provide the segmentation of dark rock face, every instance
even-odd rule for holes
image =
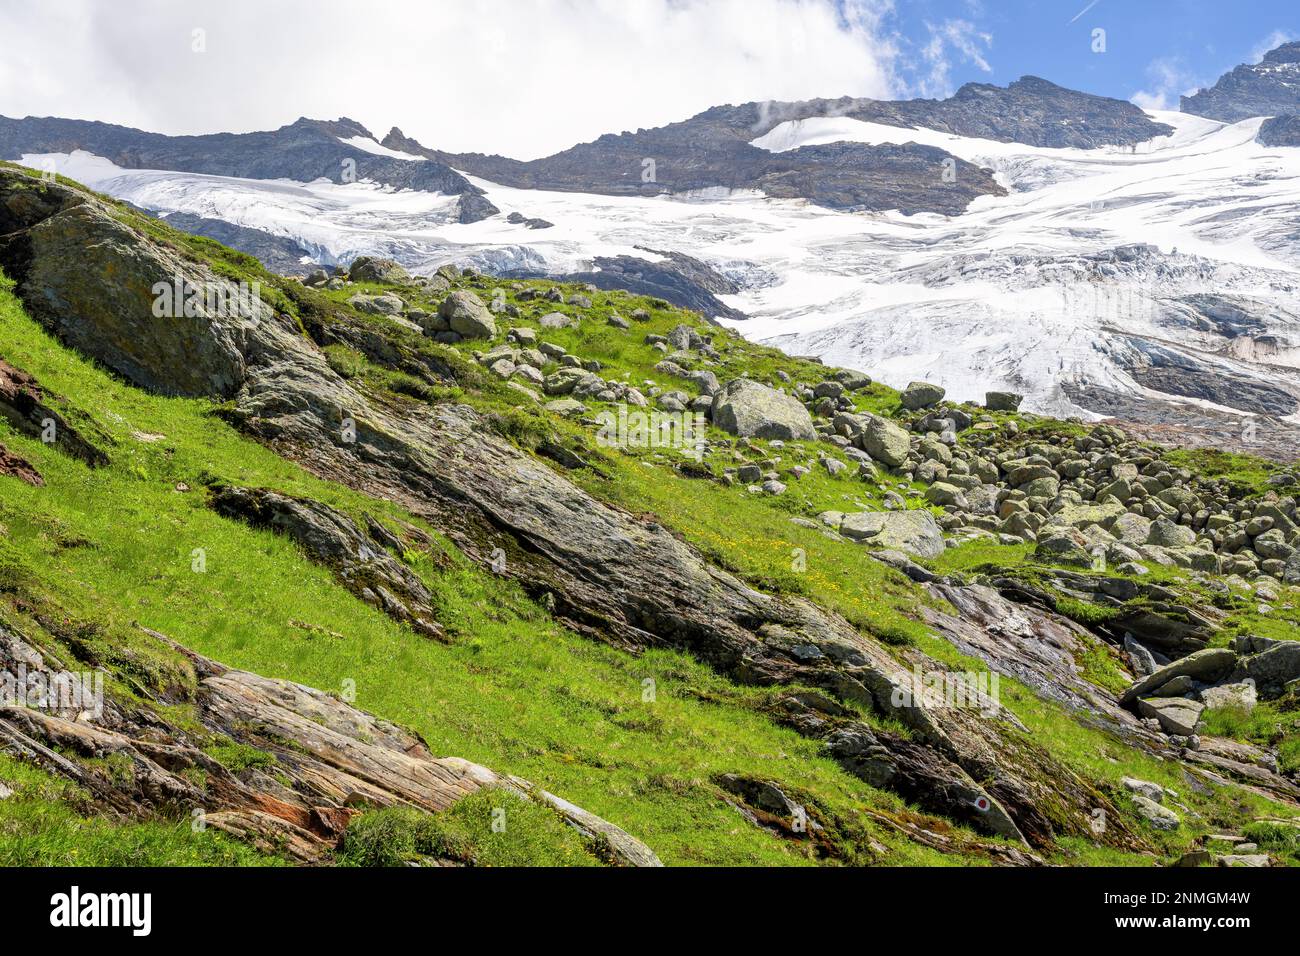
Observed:
[[[44,479],[34,466],[27,460],[9,450],[0,443],[0,475],[14,478],[36,487],[44,487]]]
[[[1288,115],[1269,118],[1261,126],[1257,139],[1262,145],[1274,147],[1300,147],[1300,115]]]
[[[1213,87],[1201,90],[1192,96],[1181,98],[1181,111],[1232,124],[1253,117],[1277,117],[1300,113],[1300,41],[1281,45],[1267,54],[1260,64],[1239,66],[1219,79]],[[1288,145],[1283,142],[1265,145]]]
[[[830,208],[959,214],[979,195],[1005,195],[990,173],[934,147],[850,144],[832,144],[776,154],[749,144],[763,132],[734,114],[711,111],[693,119],[656,130],[606,136],[545,159],[528,162],[478,154],[448,154],[419,147],[406,138],[386,138],[383,145],[399,144],[487,179],[513,187],[617,195],[663,195],[713,189],[758,190],[776,198],[802,198]],[[945,160],[957,173],[945,178]]]
[[[740,287],[702,261],[681,253],[646,249],[664,257],[662,261],[654,262],[634,256],[598,257],[592,262],[593,270],[549,277],[558,281],[588,283],[605,290],[620,290],[661,299],[678,306],[692,310],[708,318],[745,319],[746,315],[722,302],[717,296],[739,293]],[[540,273],[514,271],[507,273],[507,277],[526,278],[541,278]]]
[[[513,224],[521,224],[526,226],[527,228],[537,230],[551,228],[555,225],[547,220],[535,217],[526,217],[522,214],[518,212],[512,212],[507,217],[507,221]]]
[[[438,161],[415,162],[380,156],[341,142],[339,137],[372,136],[362,125],[346,118],[333,122],[302,119],[275,131],[174,137],[103,123],[53,118],[0,119],[0,159],[17,159],[24,153],[70,152],[79,149],[99,155],[124,168],[168,170],[257,179],[289,179],[305,183],[322,177],[336,183],[368,179],[388,186],[461,196],[461,222],[474,222],[499,212],[463,176]]]
[[[909,128],[921,126],[961,135],[1053,147],[1134,144],[1170,132],[1130,103],[1067,90],[1035,77],[1024,77],[1007,88],[969,83],[948,100],[883,101],[852,99],[752,103],[714,108],[682,122],[656,129],[607,135],[546,158],[528,162],[478,154],[450,154],[427,149],[394,128],[383,141],[384,146],[436,159],[503,185],[616,195],[653,195],[715,188],[758,189],[772,196],[803,198],[831,208],[959,213],[978,195],[1003,195],[1003,190],[987,172],[961,162],[941,150],[909,144],[889,146],[837,143],[774,154],[750,144],[784,121],[823,116],[840,116]],[[945,159],[955,163],[956,177],[950,182],[940,176]],[[653,178],[646,181],[646,160],[653,160]]]
[[[1094,148],[1107,145],[1131,145],[1171,132],[1169,127],[1150,120],[1140,108],[1128,102],[1066,89],[1035,76],[1025,76],[1004,88],[985,84],[965,84],[952,98],[943,101],[917,100],[896,102],[862,101],[844,115],[863,120],[903,126],[923,126],[959,135],[1045,147]]]
[[[828,208],[878,210],[897,208],[907,215],[926,211],[959,216],[978,195],[1003,195],[990,173],[935,147],[914,144],[873,146],[856,143],[834,143],[804,147],[779,155],[796,164],[794,168],[773,171],[759,178],[756,185],[774,198],[804,198]]]
[[[1129,363],[1128,371],[1140,384],[1169,395],[1207,400],[1229,407],[1283,418],[1292,414],[1300,407],[1300,399],[1281,388],[1255,381],[1209,365],[1172,349],[1141,339],[1129,338],[1136,351],[1135,359]]]
[[[174,212],[163,217],[169,226],[191,234],[207,237],[258,259],[267,269],[282,275],[307,275],[319,267],[313,253],[291,239],[254,228],[242,226],[217,219],[202,217],[187,213]]]
[[[108,455],[89,441],[67,419],[66,402],[50,394],[29,374],[0,359],[0,417],[5,418],[14,429],[31,437],[44,438],[48,427],[52,429],[52,444],[60,450],[95,468],[109,463]]]

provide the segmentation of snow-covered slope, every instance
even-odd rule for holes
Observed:
[[[1168,418],[1166,399],[1285,418],[1295,413],[1300,387],[1300,150],[1258,145],[1259,119],[1229,125],[1178,113],[1155,113],[1176,132],[1134,147],[1047,149],[830,117],[781,124],[754,144],[778,152],[829,142],[925,143],[994,170],[1011,195],[977,199],[963,216],[846,213],[743,193],[648,199],[511,189],[476,179],[503,215],[465,226],[455,221],[455,199],[359,184],[269,182],[117,168],[89,155],[23,158],[33,166],[53,158],[60,172],[146,208],[218,218],[296,239],[325,263],[346,262],[360,253],[388,254],[419,270],[452,260],[495,270],[579,271],[598,255],[654,256],[641,248],[670,249],[702,259],[743,286],[727,303],[752,317],[739,326],[746,335],[870,373],[896,386],[921,377],[944,385],[955,399],[981,399],[986,390],[1009,388],[1028,395],[1027,407],[1059,414],[1114,409],[1119,396],[1142,398]],[[556,224],[542,233],[506,222],[504,214],[517,211]]]

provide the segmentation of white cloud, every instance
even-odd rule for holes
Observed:
[[[930,39],[919,49],[923,70],[915,84],[919,95],[932,98],[942,98],[952,94],[951,73],[954,55],[961,62],[968,62],[986,74],[993,71],[985,56],[986,51],[992,47],[993,35],[979,30],[968,20],[950,19],[937,26],[931,23],[925,23]]]
[[[1155,59],[1148,66],[1146,71],[1148,84],[1147,88],[1134,93],[1130,98],[1131,102],[1146,110],[1178,110],[1180,96],[1194,94],[1200,86],[1195,76],[1190,73],[1179,58],[1166,58]]]
[[[161,0],[66,0],[56,3],[1,5],[0,115],[55,115],[109,121],[174,134],[275,128],[304,115],[320,118],[353,117],[382,136],[393,124],[431,147],[501,153],[528,159],[632,125],[651,127],[685,118],[710,106],[762,99],[894,95],[894,46],[881,29],[893,6],[889,0],[572,0],[478,0],[467,2],[402,3],[395,0],[193,0],[184,4]],[[192,51],[194,30],[205,30],[206,52]]]

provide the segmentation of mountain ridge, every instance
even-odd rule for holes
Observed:
[[[344,117],[330,122],[301,118],[275,130],[246,133],[219,133],[194,136],[169,136],[101,122],[48,118],[0,119],[0,159],[18,159],[22,154],[90,152],[125,168],[173,170],[211,175],[263,179],[287,178],[306,183],[321,178],[337,183],[368,180],[392,187],[436,192],[460,197],[459,221],[469,224],[498,213],[480,191],[455,171],[437,162],[417,163],[381,156],[341,141],[342,133],[373,138],[363,125]]]

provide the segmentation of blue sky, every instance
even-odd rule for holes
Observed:
[[[939,93],[970,81],[1004,84],[1026,74],[1042,76],[1064,86],[1124,99],[1138,98],[1145,105],[1157,105],[1160,98],[1176,109],[1178,95],[1190,88],[1210,84],[1237,64],[1253,61],[1267,46],[1288,39],[1300,39],[1300,2],[1277,0],[1068,0],[894,0],[892,13],[883,16],[881,32],[895,32],[899,38],[898,76],[916,91]],[[1105,53],[1093,52],[1093,30],[1105,30]],[[858,5],[881,6],[869,0],[837,0],[849,14]]]

